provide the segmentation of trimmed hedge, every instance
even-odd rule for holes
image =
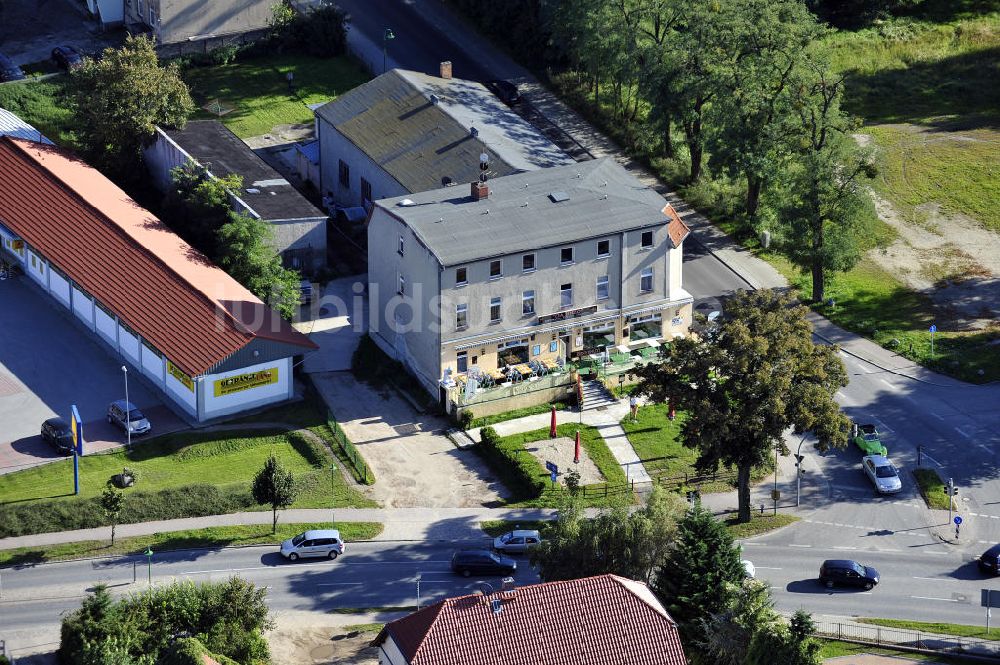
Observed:
[[[501,477],[502,483],[520,499],[538,498],[544,489],[544,483],[535,482],[541,467],[530,453],[519,454],[518,449],[512,449],[502,445],[502,439],[492,427],[485,427],[480,432],[480,441],[477,445],[477,449],[490,465]]]

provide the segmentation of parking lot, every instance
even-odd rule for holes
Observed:
[[[106,422],[107,405],[113,400],[124,397],[124,380],[120,359],[75,321],[69,312],[22,277],[0,281],[0,474],[22,469],[56,458],[56,454],[39,437],[40,425],[45,419],[58,415],[68,419],[71,405],[76,404],[84,424],[85,454],[124,444],[124,433]],[[156,433],[179,429],[185,426],[138,377],[138,370],[129,369],[129,400],[147,414]]]

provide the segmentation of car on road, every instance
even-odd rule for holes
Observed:
[[[511,576],[516,572],[517,564],[514,560],[485,549],[468,549],[455,552],[451,561],[451,568],[456,573],[468,577],[473,574],[480,575],[492,575]]]
[[[284,558],[294,562],[300,558],[315,557],[325,557],[334,560],[345,551],[346,546],[339,534],[339,530],[332,529],[328,530],[310,530],[299,534],[292,538],[281,542],[280,553]]]
[[[56,65],[67,71],[71,71],[78,68],[83,65],[83,55],[73,47],[68,45],[61,45],[54,48],[51,53],[51,57]]]
[[[141,411],[133,404],[124,400],[116,400],[109,405],[107,415],[107,419],[109,423],[116,425],[126,432],[130,431],[135,435],[148,433],[151,429],[151,424]]]
[[[860,587],[869,590],[878,584],[880,579],[878,571],[872,567],[866,566],[852,560],[826,560],[821,566],[819,573],[819,581],[828,588],[832,588],[837,585]]]
[[[862,451],[866,455],[876,455],[887,456],[887,449],[882,445],[878,431],[874,424],[860,424],[855,423],[852,427],[852,432],[851,436],[853,441]]]
[[[491,80],[484,83],[485,87],[489,90],[505,104],[511,106],[521,101],[521,97],[517,86],[510,81],[502,80]]]
[[[55,417],[44,421],[41,427],[41,436],[44,441],[53,447],[59,452],[66,455],[73,455],[73,443],[70,425],[64,418]]]
[[[977,562],[980,570],[984,573],[996,576],[1000,575],[1000,544],[996,544],[991,547],[980,556]]]
[[[897,469],[886,457],[879,455],[869,455],[862,458],[861,467],[879,493],[884,494],[898,493],[902,488],[901,480]]]
[[[756,575],[756,571],[755,566],[751,561],[747,560],[741,560],[741,564],[743,567],[746,577],[750,579],[754,579]]]
[[[19,66],[14,63],[10,58],[2,53],[0,53],[0,82],[23,80],[26,76]]]
[[[538,530],[514,530],[498,536],[494,540],[493,547],[496,551],[507,554],[520,553],[524,553],[540,544],[542,540]]]

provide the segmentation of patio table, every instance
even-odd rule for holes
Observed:
[[[526,364],[520,364],[512,368],[523,377],[529,377],[534,373],[532,369]]]
[[[496,382],[501,382],[506,381],[506,375],[498,369],[494,370],[490,370],[486,373]]]

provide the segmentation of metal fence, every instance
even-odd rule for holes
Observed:
[[[374,484],[375,478],[373,473],[354,445],[349,439],[336,421],[332,413],[329,413],[328,418],[330,428],[333,434],[334,438],[341,450],[347,458],[361,482],[368,485]]]
[[[905,629],[885,627],[867,624],[816,621],[816,631],[818,635],[837,639],[889,647],[904,647],[937,652],[963,654],[988,657],[1000,657],[1000,641],[980,638],[952,636]],[[996,630],[999,639],[1000,629]]]
[[[570,387],[575,381],[575,373],[570,369],[564,369],[563,371],[539,377],[534,377],[508,384],[503,384],[489,388],[478,388],[474,394],[466,395],[466,391],[460,387],[455,389],[453,394],[456,402],[460,407],[471,406],[531,393],[542,390],[556,388],[563,386]]]

